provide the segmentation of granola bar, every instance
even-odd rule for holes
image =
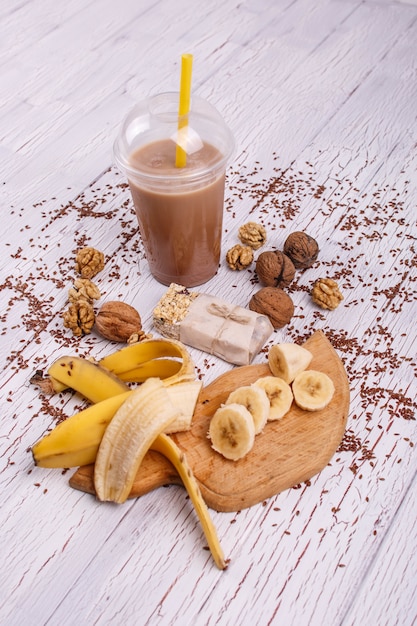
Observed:
[[[249,364],[262,347],[273,331],[273,326],[266,316],[236,305],[227,302],[219,298],[207,294],[190,291],[181,285],[171,284],[168,290],[161,299],[153,311],[153,323],[156,330],[166,337],[178,340],[188,345],[219,357],[231,363],[238,365]]]

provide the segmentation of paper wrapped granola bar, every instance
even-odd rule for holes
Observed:
[[[161,334],[169,338],[176,339],[187,345],[197,348],[237,365],[248,365],[263,346],[273,331],[273,326],[267,317],[239,306],[231,304],[219,298],[206,294],[191,291],[180,285],[172,283],[153,311],[153,323],[156,330]]]

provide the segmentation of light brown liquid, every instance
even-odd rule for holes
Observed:
[[[181,191],[170,189],[168,185],[166,190],[152,190],[135,181],[129,180],[130,187],[137,215],[141,235],[150,269],[154,277],[160,282],[167,285],[174,282],[190,287],[202,284],[211,278],[217,271],[220,255],[224,197],[225,175],[223,171],[207,184],[189,191]],[[170,140],[160,140],[141,147],[130,156],[130,164],[138,170],[156,174],[177,175],[179,170],[175,166],[175,143]],[[190,170],[219,161],[221,156],[218,150],[210,144],[204,144],[201,150],[187,157],[186,169]]]

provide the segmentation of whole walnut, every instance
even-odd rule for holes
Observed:
[[[314,238],[304,232],[296,231],[289,235],[286,240],[283,247],[283,251],[292,261],[296,269],[303,269],[311,267],[318,258],[319,250],[319,246]]]
[[[99,334],[106,339],[117,342],[127,342],[134,333],[140,333],[142,329],[141,317],[137,310],[133,307],[126,303],[118,301],[108,301],[102,305],[96,317],[95,324],[96,329]]]
[[[249,309],[267,316],[274,328],[281,328],[289,323],[294,313],[294,305],[290,296],[280,288],[272,287],[264,287],[253,295],[249,303]]]
[[[295,268],[290,258],[282,252],[278,250],[274,250],[272,251],[265,251],[260,254],[256,262],[256,272],[262,284],[269,286],[283,288],[288,287],[293,280],[295,275]]]

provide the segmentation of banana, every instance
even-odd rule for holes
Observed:
[[[270,411],[270,403],[266,391],[259,386],[247,385],[246,386],[242,386],[231,392],[226,401],[226,405],[238,403],[242,405],[249,411],[252,416],[255,428],[255,435],[261,433],[268,419]]]
[[[97,362],[76,356],[65,356],[60,358],[49,367],[47,377],[43,378],[38,371],[31,379],[32,383],[38,385],[44,393],[59,393],[69,388],[75,389],[87,397],[85,390],[97,390],[98,398],[90,398],[94,402],[103,399],[100,388],[103,377],[103,370],[112,375],[113,381],[107,375],[106,384],[110,386],[107,391],[106,398],[118,392],[122,393],[128,389],[126,382],[141,383],[151,377],[157,377],[163,379],[165,383],[171,385],[186,381],[191,381],[195,379],[195,366],[185,346],[180,341],[161,339],[149,339],[120,349]],[[74,378],[77,378],[78,390],[74,386]]]
[[[48,369],[48,375],[52,381],[56,381],[64,388],[71,388],[77,391],[92,402],[98,402],[108,397],[111,397],[129,391],[129,387],[116,376],[99,365],[92,361],[76,356],[64,356],[55,361]]]
[[[156,378],[150,378],[130,394],[107,426],[99,446],[95,462],[94,481],[97,497],[103,501],[108,500],[121,503],[126,500],[131,490],[136,474],[145,454],[156,437],[178,417],[179,412],[170,401],[168,394],[161,380]]]
[[[194,381],[187,381],[173,385],[166,386],[167,393],[169,398],[172,403],[180,412],[179,416],[164,430],[164,434],[168,434],[190,430],[195,409],[202,386],[202,381]],[[163,381],[165,386],[166,381]]]
[[[173,384],[182,380],[188,380],[188,376],[184,375],[183,364],[177,360],[165,358],[158,358],[138,365],[135,369],[127,371],[121,372],[117,375],[119,379],[126,382],[139,383],[144,382],[147,378],[156,377],[161,378],[169,384]]]
[[[169,399],[169,392],[160,379],[150,378],[139,388],[132,392],[117,412],[107,428],[101,441],[96,458],[94,472],[94,483],[98,500],[124,503],[128,497],[138,470],[147,450],[152,449],[164,455],[175,467],[183,481],[200,521],[213,557],[218,568],[226,569],[226,562],[217,535],[216,530],[202,497],[197,483],[184,455],[172,440],[163,432],[177,416],[177,411]]]
[[[208,436],[210,438],[213,449],[221,454],[226,458],[235,461],[242,458],[252,449],[255,438],[255,425],[251,414],[245,406],[235,403],[220,406],[216,411],[210,421]]]
[[[130,382],[141,382],[149,377],[154,376],[164,379],[166,383],[173,384],[187,380],[193,380],[195,376],[195,366],[186,348],[180,341],[164,339],[148,339],[125,347],[103,358],[98,362],[101,366],[112,372],[122,380]],[[180,360],[173,361],[167,370],[166,357],[173,357]],[[162,371],[154,370],[160,366]],[[177,364],[177,370],[173,364]]]
[[[206,505],[202,497],[197,481],[188,464],[185,456],[169,436],[162,434],[155,439],[150,448],[165,456],[174,466],[181,478],[198,516],[208,543],[209,548],[216,564],[219,569],[225,569],[227,565],[217,536],[217,532],[210,516]]]
[[[95,459],[99,445],[107,426],[117,411],[132,392],[128,392],[117,395],[97,403],[75,414],[59,424],[49,433],[32,446],[32,454],[36,465],[41,467],[56,468],[65,468],[76,467],[93,463]]]
[[[305,370],[297,375],[293,382],[292,387],[295,403],[302,409],[309,411],[315,411],[323,409],[329,404],[333,397],[335,389],[332,379],[324,373],[313,370]]]
[[[306,369],[310,364],[313,355],[306,349],[294,343],[282,343],[271,346],[268,355],[268,360],[269,366],[273,375],[282,379],[289,384],[294,380],[298,373]]]
[[[133,391],[128,391],[109,398],[106,392],[109,387],[104,384],[99,387],[101,394],[97,402],[91,406],[69,417],[36,443],[32,448],[32,454],[36,465],[41,467],[58,468],[76,467],[94,463],[99,445],[106,429],[117,411]],[[201,381],[189,381],[166,387],[168,397],[177,410],[177,418],[166,428],[168,433],[179,432],[190,428],[195,408],[202,385]],[[72,382],[76,390],[79,386],[78,379],[74,378]],[[97,398],[97,389],[93,393]]]
[[[291,407],[293,400],[293,394],[289,385],[281,378],[273,376],[266,376],[258,379],[252,384],[256,387],[262,388],[266,393],[269,403],[269,408],[268,421],[279,420],[287,414]]]

